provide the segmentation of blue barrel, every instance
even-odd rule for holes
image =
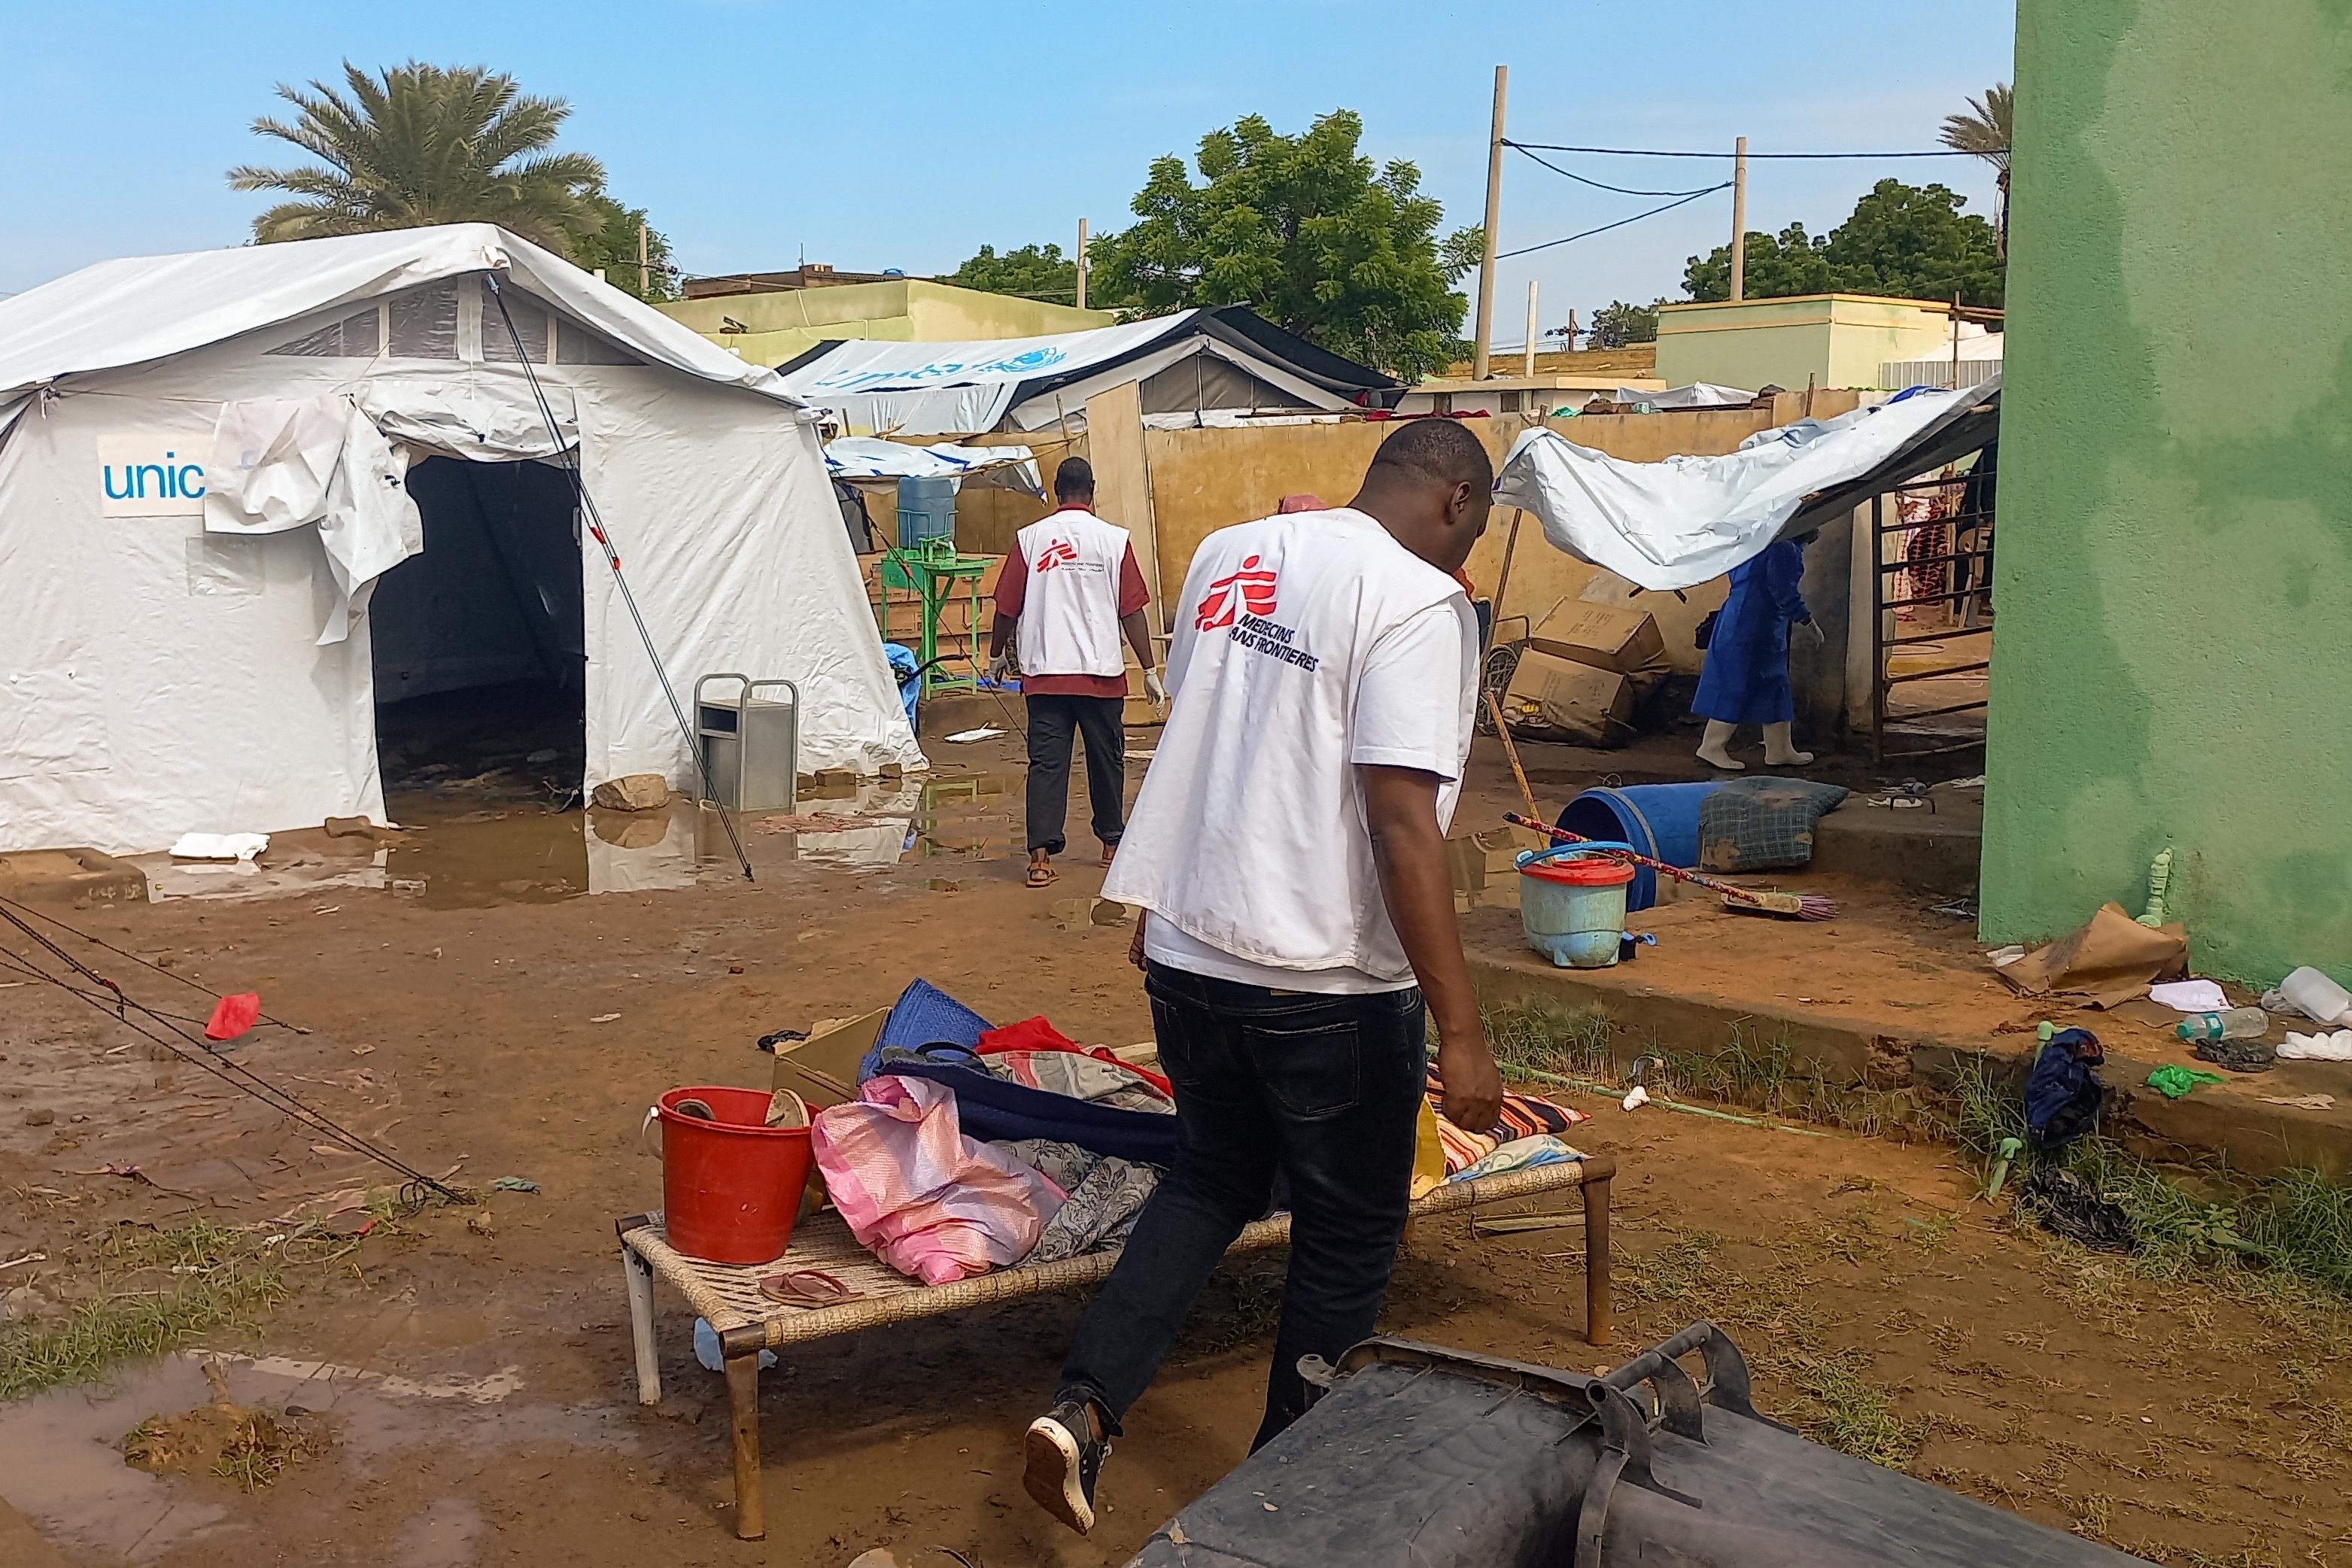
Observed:
[[[903,549],[919,548],[935,540],[952,542],[958,479],[951,476],[905,476],[898,481],[898,543]]]
[[[1628,842],[1638,852],[1678,868],[1694,868],[1699,864],[1699,815],[1702,799],[1720,786],[1719,780],[1588,789],[1570,801],[1556,821],[1560,829],[1591,838]],[[1628,912],[1648,909],[1655,905],[1657,872],[1641,867],[1627,889]]]

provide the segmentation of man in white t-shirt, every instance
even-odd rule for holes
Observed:
[[[1293,1218],[1291,1258],[1259,1446],[1303,1414],[1309,1397],[1297,1363],[1309,1353],[1331,1362],[1372,1331],[1407,1216],[1417,1117],[1425,1090],[1425,1022],[1434,1016],[1448,1118],[1476,1130],[1496,1122],[1501,1093],[1459,942],[1444,844],[1472,736],[1478,646],[1473,610],[1454,577],[1483,531],[1491,500],[1492,463],[1478,438],[1453,421],[1407,422],[1383,443],[1351,503],[1224,528],[1203,542],[1171,611],[1171,711],[1104,895],[1144,909],[1135,943],[1180,1123],[1178,1161],[1154,1191],[1070,1351],[1054,1409],[1029,1427],[1025,1486],[1035,1500],[1082,1533],[1093,1525],[1095,1486],[1110,1438],[1168,1352],[1199,1289],[1243,1226],[1265,1214],[1280,1176]]]

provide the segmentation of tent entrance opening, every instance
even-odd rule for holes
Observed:
[[[475,462],[436,457],[413,466],[405,482],[421,512],[425,549],[382,577],[368,607],[381,769],[386,797],[467,785],[471,793],[562,800],[577,788],[584,769],[584,653],[582,569],[571,480],[562,468],[539,461]]]

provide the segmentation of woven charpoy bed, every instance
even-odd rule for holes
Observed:
[[[856,1242],[838,1215],[829,1210],[800,1223],[784,1258],[756,1266],[722,1265],[687,1258],[668,1247],[659,1213],[630,1215],[616,1222],[632,1320],[640,1404],[658,1404],[661,1389],[654,1329],[654,1280],[673,1286],[718,1334],[730,1404],[738,1535],[749,1541],[763,1538],[757,1373],[760,1352],[1097,1282],[1108,1277],[1119,1254],[1115,1248],[1051,1264],[1005,1268],[941,1286],[925,1286],[887,1268]],[[1573,1189],[1580,1190],[1585,1233],[1586,1337],[1595,1346],[1606,1342],[1612,1328],[1609,1258],[1609,1192],[1615,1163],[1606,1155],[1441,1186],[1412,1205],[1415,1218]],[[771,1301],[759,1291],[759,1279],[782,1270],[822,1269],[861,1295],[856,1300],[814,1310]],[[1231,1250],[1244,1252],[1281,1246],[1289,1240],[1290,1216],[1282,1214],[1245,1226]]]

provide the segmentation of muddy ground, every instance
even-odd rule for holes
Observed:
[[[1172,1510],[1239,1460],[1256,1420],[1279,1259],[1243,1263],[1212,1287],[1185,1349],[1132,1416],[1104,1485],[1105,1525],[1083,1542],[1044,1521],[1019,1489],[1018,1433],[1046,1394],[1083,1300],[1051,1298],[804,1348],[763,1378],[769,1541],[733,1540],[723,1391],[693,1363],[682,1304],[662,1300],[663,1406],[637,1407],[612,1220],[657,1202],[658,1169],[635,1141],[646,1102],[679,1082],[766,1083],[757,1035],[877,1006],[920,973],[1003,1022],[1042,1012],[1076,1037],[1125,1045],[1150,1029],[1122,928],[1060,927],[1052,908],[1098,883],[1083,843],[1050,893],[1021,887],[1011,742],[948,748],[940,778],[808,805],[914,817],[802,836],[746,826],[757,881],[695,863],[693,825],[541,816],[530,800],[405,799],[394,809],[428,826],[390,848],[306,837],[266,898],[194,898],[66,918],[166,972],[93,954],[140,1001],[201,1017],[208,1002],[170,977],[260,992],[269,1014],[312,1031],[256,1028],[233,1056],[453,1184],[524,1177],[541,1189],[404,1215],[380,1202],[392,1180],[74,999],[11,973],[0,1005],[0,1280],[19,1333],[102,1289],[162,1289],[171,1275],[121,1273],[121,1244],[143,1226],[321,1215],[357,1244],[306,1237],[280,1268],[286,1298],[196,1342],[265,1358],[225,1366],[226,1397],[297,1423],[310,1448],[256,1491],[197,1466],[152,1474],[124,1463],[125,1435],[215,1402],[199,1366],[177,1358],[0,1405],[0,1494],[68,1563],[246,1568],[257,1560],[446,1568],[473,1563],[842,1563],[875,1545],[918,1563],[1117,1564]],[[1762,1130],[1564,1097],[1593,1112],[1576,1142],[1617,1154],[1621,1339],[1610,1352],[1584,1345],[1574,1227],[1473,1240],[1460,1217],[1422,1227],[1402,1267],[1387,1326],[1412,1336],[1570,1366],[1601,1365],[1703,1313],[1728,1326],[1759,1366],[1760,1403],[1847,1447],[2042,1520],[2173,1563],[2352,1563],[2352,1410],[2341,1402],[2347,1322],[2340,1309],[2246,1282],[2158,1281],[2013,1224],[1946,1149]],[[1642,759],[1538,754],[1547,797]],[[1482,747],[1473,811],[1491,816],[1512,792]]]

